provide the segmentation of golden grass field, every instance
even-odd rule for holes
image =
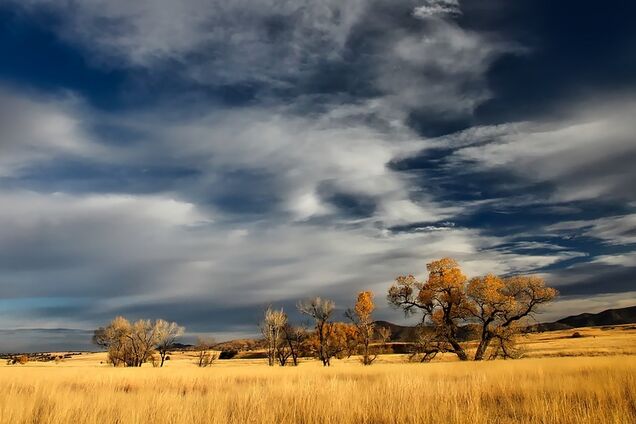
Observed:
[[[576,339],[568,338],[572,331],[537,334],[522,339],[528,358],[517,360],[460,363],[447,356],[430,364],[406,363],[403,355],[384,355],[371,367],[363,367],[353,358],[335,362],[331,368],[324,368],[316,361],[306,360],[297,367],[267,367],[263,360],[235,360],[217,361],[211,368],[199,369],[194,366],[192,357],[185,354],[174,355],[164,368],[113,368],[99,362],[104,360],[104,354],[85,354],[58,363],[34,363],[0,367],[0,423],[140,423],[400,423],[636,423],[636,326],[620,326],[613,329],[586,328],[577,330],[586,337]]]

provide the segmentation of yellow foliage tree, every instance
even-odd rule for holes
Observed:
[[[399,276],[388,292],[388,299],[391,304],[403,310],[408,315],[419,311],[423,313],[422,322],[432,326],[433,333],[426,337],[425,351],[432,357],[435,352],[454,352],[460,360],[467,360],[468,356],[461,342],[461,334],[472,325],[478,332],[478,345],[474,359],[479,360],[483,359],[490,345],[495,342],[493,356],[512,357],[515,336],[521,328],[521,321],[533,315],[539,306],[548,302],[559,294],[556,290],[546,286],[541,278],[534,276],[516,276],[504,278],[490,274],[468,280],[455,260],[451,258],[445,258],[426,264],[429,275],[427,281],[421,283],[413,275]]]
[[[376,358],[378,354],[371,351],[371,343],[373,338],[375,325],[371,315],[375,309],[374,296],[371,291],[363,291],[358,294],[356,303],[352,311],[350,308],[344,315],[351,320],[355,327],[356,332],[355,337],[356,343],[361,346],[362,362],[365,365],[371,365]]]

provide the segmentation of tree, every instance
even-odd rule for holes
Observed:
[[[515,357],[514,339],[520,330],[520,322],[526,318],[533,317],[539,306],[552,300],[559,294],[555,289],[545,286],[543,279],[535,276],[515,276],[503,278],[488,273],[488,275],[471,279],[467,287],[467,294],[471,300],[469,314],[478,325],[479,331],[479,342],[474,359],[479,360],[483,359],[490,344],[495,341],[497,345],[498,356],[509,357]]]
[[[94,331],[93,340],[94,343],[106,349],[108,354],[108,361],[114,366],[134,366],[138,358],[134,356],[131,343],[132,327],[131,323],[123,317],[119,316],[111,321],[106,327],[101,327]]]
[[[196,354],[196,366],[203,368],[211,366],[218,357],[218,354],[212,350],[215,344],[214,339],[210,338],[198,337],[196,343],[194,347]]]
[[[332,356],[341,359],[345,357],[349,358],[353,355],[357,354],[359,349],[359,336],[357,327],[352,324],[341,322],[334,322],[332,331],[328,343],[329,349],[332,353]]]
[[[324,366],[331,366],[331,359],[335,357],[339,359],[349,357],[357,351],[356,330],[353,325],[340,322],[327,322],[322,328],[322,333],[317,328],[308,338],[306,342],[306,346],[310,354],[321,360]]]
[[[293,367],[298,365],[298,359],[305,349],[305,342],[307,338],[307,333],[303,327],[293,326],[287,323],[282,328],[281,334],[282,339],[278,347],[278,358],[280,366],[285,366],[291,357]]]
[[[373,292],[367,291],[363,291],[358,294],[356,303],[353,309],[346,310],[345,316],[354,324],[356,331],[356,344],[360,345],[361,349],[363,365],[371,365],[377,357],[377,352],[371,352],[371,344],[374,334],[375,325],[372,317],[372,313],[375,308]]]
[[[153,321],[141,319],[132,323],[119,315],[105,327],[101,327],[94,331],[93,342],[107,349],[109,362],[114,366],[140,367],[144,363],[151,359],[156,349],[160,347],[165,348],[162,358],[163,363],[168,346],[174,342],[174,338],[184,330],[174,323],[168,323],[162,320]]]
[[[465,293],[465,284],[467,279],[461,271],[456,261],[450,258],[444,258],[427,264],[429,275],[428,280],[424,283],[417,281],[413,275],[399,276],[389,290],[388,299],[391,304],[404,310],[407,315],[413,314],[418,310],[423,312],[422,322],[430,321],[435,330],[437,343],[440,350],[454,352],[460,360],[467,360],[468,356],[460,343],[458,335],[460,326],[466,317],[468,300]]]
[[[282,309],[280,310],[274,310],[269,306],[264,313],[264,318],[261,324],[261,332],[264,337],[266,345],[268,361],[268,366],[273,366],[275,363],[279,345],[281,341],[281,333],[283,328],[287,322],[287,316]]]
[[[183,335],[185,328],[180,326],[175,322],[168,322],[159,318],[155,323],[157,334],[157,343],[156,348],[160,356],[160,367],[163,367],[167,355],[177,339]]]
[[[436,354],[445,352],[443,343],[441,343],[436,339],[436,335],[421,323],[416,329],[415,339],[410,349],[410,361],[428,362],[435,358]]]
[[[140,367],[145,362],[151,358],[155,347],[157,345],[159,336],[157,326],[150,320],[145,320],[141,319],[132,324],[132,331],[129,337],[134,358],[135,358],[134,366]]]
[[[315,324],[315,331],[316,345],[315,350],[316,356],[320,359],[324,366],[329,366],[331,357],[333,357],[333,337],[332,333],[334,329],[334,325],[330,320],[336,305],[332,300],[323,299],[319,297],[315,297],[298,302],[297,306],[300,312],[312,318]]]
[[[413,275],[399,276],[389,290],[388,299],[391,304],[404,310],[407,315],[422,311],[422,324],[430,324],[432,331],[423,334],[416,343],[424,358],[429,359],[441,352],[454,352],[460,360],[467,360],[468,356],[460,342],[460,334],[472,326],[477,334],[478,344],[474,359],[479,360],[483,359],[491,343],[495,343],[495,356],[514,357],[514,340],[519,331],[521,321],[534,315],[540,306],[554,299],[558,293],[555,289],[547,287],[541,278],[534,276],[516,276],[504,278],[490,275],[474,278],[468,282],[456,261],[450,258],[444,258],[427,264],[429,276],[426,282],[418,282]]]

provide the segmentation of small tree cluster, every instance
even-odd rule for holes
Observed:
[[[7,359],[7,365],[23,365],[29,362],[30,360],[29,356],[25,354],[22,355],[14,356]]]
[[[307,334],[303,328],[293,326],[288,322],[288,318],[286,314],[283,310],[274,310],[269,306],[265,312],[260,327],[266,349],[266,353],[268,360],[268,365],[272,366],[277,363],[281,366],[285,366],[289,363],[294,366],[298,365],[298,358],[304,353],[306,346]]]
[[[279,346],[281,343],[281,336],[283,328],[287,323],[287,315],[282,310],[274,310],[270,307],[268,307],[264,314],[264,319],[261,325],[261,332],[264,338],[266,345],[266,349],[268,361],[268,365],[271,366],[275,365],[277,356],[279,355]]]
[[[315,297],[300,301],[297,306],[299,311],[313,320],[313,331],[308,331],[301,327],[295,327],[289,324],[287,316],[282,310],[278,311],[267,308],[260,328],[263,335],[269,364],[273,365],[277,362],[282,366],[286,365],[290,358],[293,365],[297,365],[299,356],[309,354],[320,360],[324,366],[330,366],[332,358],[344,358],[360,353],[362,364],[371,365],[379,353],[377,342],[383,343],[390,337],[390,330],[382,328],[376,332],[375,325],[372,316],[375,306],[372,292],[366,291],[359,293],[355,306],[344,314],[352,324],[334,321],[335,303],[331,300]]]
[[[114,366],[138,367],[150,360],[154,360],[154,355],[157,351],[161,357],[159,366],[163,366],[166,357],[170,348],[179,336],[183,335],[184,329],[173,322],[171,323],[160,319],[155,321],[147,320],[139,320],[132,323],[123,317],[117,317],[105,327],[101,327],[94,331],[93,342],[98,345],[106,348],[108,355],[108,361]]]

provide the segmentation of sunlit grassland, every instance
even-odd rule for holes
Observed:
[[[191,356],[178,354],[162,369],[149,367],[113,369],[101,363],[103,354],[84,355],[59,363],[30,363],[24,366],[0,366],[0,423],[7,423],[313,423],[516,423],[636,423],[636,331],[624,326],[612,330],[586,329],[577,330],[586,337],[575,339],[568,338],[572,331],[547,333],[531,336],[524,341],[529,359],[460,363],[449,357],[429,364],[407,363],[402,355],[385,355],[370,367],[361,366],[354,358],[335,362],[331,368],[324,368],[316,361],[306,360],[298,367],[267,367],[263,360],[238,360],[218,361],[211,368],[201,369],[194,367]],[[565,352],[568,357],[557,357],[559,352]],[[550,357],[536,358],[543,354]]]

